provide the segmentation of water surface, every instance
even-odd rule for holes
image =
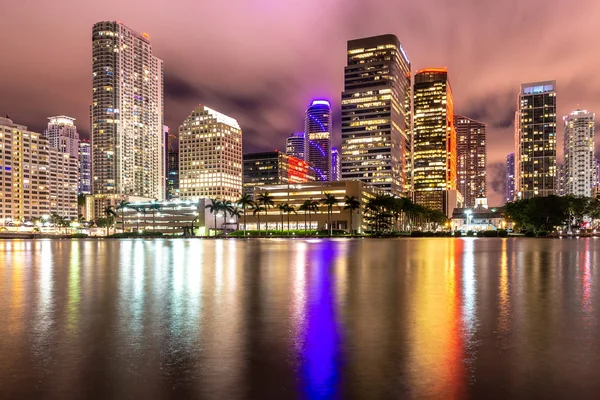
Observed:
[[[287,240],[78,240],[0,241],[0,399],[44,398],[129,399],[192,398],[210,399],[325,398],[383,399],[392,398],[597,398],[600,388],[600,332],[598,328],[600,239],[559,240],[525,239],[430,238],[426,239]]]

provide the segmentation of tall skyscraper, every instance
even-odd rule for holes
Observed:
[[[49,214],[57,214],[62,217],[74,220],[78,218],[78,191],[79,165],[78,156],[73,156],[68,152],[64,152],[62,149],[48,146],[49,163],[48,168],[49,210]]]
[[[76,127],[74,123],[75,119],[67,116],[55,116],[48,118],[49,122],[47,128],[44,133],[48,139],[50,147],[56,148],[65,153],[69,153],[72,157],[77,159],[79,148],[79,135]]]
[[[347,47],[347,64],[345,68],[344,89],[342,96],[342,120],[341,179],[346,180],[360,180],[381,189],[397,195],[411,192],[411,162],[412,148],[410,127],[411,115],[411,64],[397,37],[393,35],[383,35],[349,41]]]
[[[306,159],[305,150],[305,136],[304,132],[295,132],[286,139],[286,154],[296,157],[300,159],[305,160]]]
[[[594,174],[595,166],[594,150],[595,144],[595,132],[594,128],[595,120],[595,113],[577,109],[564,118],[564,157],[565,179],[565,187],[564,194],[568,194],[579,196],[591,197],[593,192],[595,173]]]
[[[179,139],[177,133],[173,132],[169,132],[167,142],[167,192],[166,197],[168,201],[179,197]]]
[[[470,118],[459,115],[454,115],[457,140],[457,188],[463,197],[464,201],[464,207],[471,208],[475,206],[475,200],[478,198],[487,198],[487,177],[486,170],[487,162],[486,125]]]
[[[556,159],[556,81],[547,81],[522,84],[518,100],[515,122],[515,168],[516,194],[518,198],[526,199],[538,196],[548,196],[556,193],[556,180],[557,176]]]
[[[461,203],[460,195],[457,191],[457,154],[456,133],[454,121],[453,97],[446,68],[430,68],[416,72],[414,83],[414,160],[413,181],[415,202],[429,208],[443,212],[450,217],[454,208]]]
[[[82,140],[79,144],[79,185],[78,192],[81,194],[91,194],[91,146],[89,140]]]
[[[316,179],[319,181],[331,181],[331,143],[332,123],[330,102],[323,100],[314,100],[307,109],[305,115],[305,159],[314,166],[316,173]]]
[[[237,200],[242,192],[242,132],[237,120],[202,105],[198,105],[184,121],[179,130],[179,176],[180,198],[184,200],[204,198],[216,198],[233,201]]]
[[[509,153],[506,158],[506,199],[505,197],[506,202],[511,202],[515,200],[515,153]]]
[[[93,86],[91,113],[92,175],[93,192],[96,197],[114,203],[119,199],[129,196],[162,200],[165,196],[165,169],[163,119],[163,62],[154,55],[148,35],[135,32],[118,21],[103,21],[95,24],[92,33],[92,58]],[[96,209],[104,209],[100,203]]]
[[[332,181],[337,181],[341,180],[341,169],[339,152],[337,148],[333,147],[332,150]]]

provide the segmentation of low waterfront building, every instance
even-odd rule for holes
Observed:
[[[251,194],[255,187],[264,185],[297,184],[315,181],[315,170],[309,163],[299,158],[274,150],[276,151],[244,154],[243,159],[243,189],[244,193]]]
[[[352,220],[352,231],[361,232],[367,228],[361,212],[355,211],[351,217],[349,211],[344,209],[344,196],[354,196],[359,200],[362,209],[366,201],[377,194],[385,192],[360,181],[338,181],[336,182],[315,182],[292,185],[269,185],[254,187],[254,200],[258,201],[261,194],[268,192],[273,199],[274,205],[265,212],[260,212],[260,217],[249,212],[246,217],[248,230],[258,230],[258,220],[260,219],[261,229],[280,230],[282,217],[279,206],[286,203],[294,208],[295,212],[289,214],[290,230],[321,230],[328,229],[328,207],[320,202],[327,192],[335,197],[338,203],[333,206],[331,216],[331,223],[334,230],[343,230],[350,232],[350,221]],[[310,215],[300,210],[301,205],[307,200],[315,201],[319,203],[316,211],[311,212]],[[287,223],[288,215],[284,214],[284,230],[288,229]],[[243,229],[243,223],[240,223],[240,229]]]
[[[492,208],[488,208],[487,202],[483,202],[477,199],[475,208],[455,208],[451,220],[451,227],[453,231],[484,231],[504,229],[512,229],[512,224],[505,220],[502,207]]]

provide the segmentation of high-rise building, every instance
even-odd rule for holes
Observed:
[[[411,190],[411,158],[412,154],[411,131],[411,64],[397,37],[393,35],[383,35],[349,41],[347,47],[347,64],[345,68],[344,89],[342,96],[342,119],[341,178],[345,180],[359,180],[396,195],[403,193],[408,194]]]
[[[555,186],[556,195],[561,196],[565,195],[566,193],[567,188],[566,179],[566,171],[565,166],[566,165],[557,163],[556,169],[557,173]]]
[[[49,158],[48,139],[43,135],[28,130],[26,126],[16,124],[8,118],[0,118],[0,225],[17,225],[49,213]]]
[[[414,79],[414,144],[413,185],[415,202],[428,208],[440,211],[451,217],[454,208],[461,204],[461,194],[457,192],[457,154],[456,133],[454,120],[453,97],[446,68],[429,68],[417,72]]]
[[[305,115],[305,160],[312,164],[316,172],[316,179],[319,181],[331,181],[331,138],[332,128],[331,107],[329,102],[325,100],[314,100],[307,109]]]
[[[92,181],[93,193],[99,200],[96,209],[103,210],[106,203],[114,203],[127,196],[162,200],[165,196],[165,167],[163,121],[163,62],[154,55],[148,34],[139,34],[117,21],[103,21],[95,24],[92,33],[92,61],[93,85],[91,113]]]
[[[58,215],[64,218],[75,220],[78,216],[78,190],[79,162],[77,156],[73,157],[69,152],[65,152],[61,149],[48,146],[48,151],[49,159],[48,174],[49,202],[49,213]]]
[[[304,132],[295,132],[286,139],[286,154],[296,157],[300,159],[305,160],[306,159],[305,148],[305,136]]]
[[[79,179],[78,192],[81,194],[91,194],[91,146],[89,140],[82,140],[79,144]]]
[[[47,128],[44,133],[49,142],[49,146],[58,149],[64,153],[68,153],[77,160],[79,148],[79,135],[76,127],[74,123],[75,119],[67,116],[55,116],[48,118],[49,122]]]
[[[294,184],[305,183],[315,181],[315,170],[310,164],[302,159],[277,151],[264,152],[244,154],[243,159],[243,183],[244,193],[252,194],[255,187],[267,185],[290,184]]]
[[[341,169],[339,152],[337,148],[333,147],[332,150],[332,177],[331,181],[337,181],[341,180]]]
[[[556,159],[556,81],[546,81],[525,84],[521,84],[521,90],[519,95],[515,120],[515,180],[516,184],[515,191],[518,198],[526,199],[538,196],[548,196],[556,193],[556,180],[557,176]]]
[[[509,153],[506,158],[506,199],[505,197],[506,202],[511,202],[515,200],[515,153]]]
[[[242,193],[242,130],[236,120],[203,105],[198,105],[184,121],[179,129],[179,187],[180,199],[218,198],[224,200],[236,201]]]
[[[595,173],[594,175],[595,163],[594,153],[595,143],[595,132],[594,128],[595,120],[595,114],[587,111],[578,109],[572,112],[568,116],[564,117],[564,157],[565,179],[565,194],[569,194],[579,196],[591,197],[593,192]]]
[[[167,190],[166,197],[168,201],[179,197],[179,139],[177,133],[169,131],[167,141]]]
[[[459,115],[454,115],[454,119],[457,139],[457,188],[463,198],[463,206],[469,208],[475,207],[475,200],[479,198],[487,198],[487,179],[486,168],[487,164],[486,125],[482,123],[467,117]]]

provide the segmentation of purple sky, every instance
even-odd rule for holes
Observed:
[[[303,111],[313,97],[330,98],[335,109],[335,144],[340,144],[339,105],[343,81],[346,40],[386,33],[397,34],[411,60],[413,71],[427,67],[447,66],[455,97],[455,111],[488,124],[489,196],[491,205],[502,203],[504,184],[504,158],[513,148],[513,121],[519,84],[524,82],[557,79],[559,117],[579,106],[594,111],[600,110],[600,74],[596,73],[600,55],[598,50],[600,3],[596,0],[561,1],[557,0],[410,0],[187,0],[169,1],[105,0],[101,2],[74,0],[7,0],[2,3],[3,22],[0,26],[0,112],[38,131],[43,130],[48,115],[65,114],[77,118],[80,131],[86,136],[89,131],[88,109],[91,97],[91,30],[93,23],[102,20],[120,20],[133,29],[150,34],[154,53],[165,62],[166,123],[175,130],[197,103],[202,103],[238,119],[244,131],[244,151],[278,148],[283,149],[286,135],[302,128]],[[559,128],[559,154],[562,141],[562,124]]]

